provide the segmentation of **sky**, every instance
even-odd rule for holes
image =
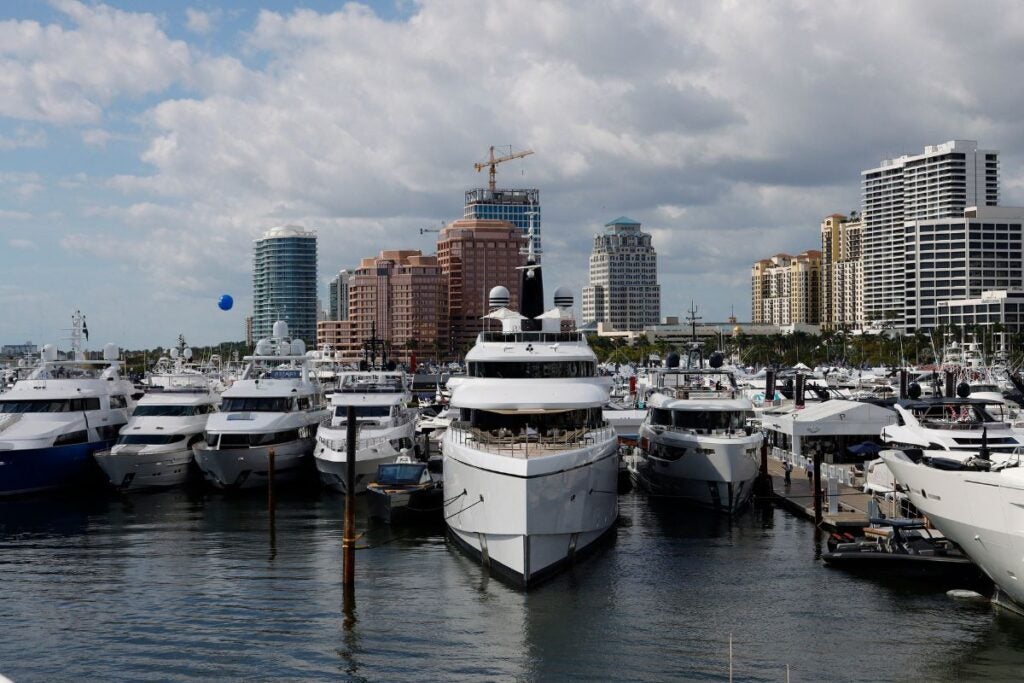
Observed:
[[[860,171],[950,139],[971,139],[1000,152],[1002,205],[1024,205],[1024,39],[1024,2],[688,2],[673,0],[578,2],[389,1],[358,4],[317,0],[106,2],[6,0],[0,12],[0,343],[60,342],[76,308],[86,313],[95,346],[111,341],[127,348],[169,346],[182,334],[196,346],[244,338],[244,318],[251,310],[252,241],[271,226],[294,223],[318,231],[321,297],[334,273],[384,249],[415,248],[433,254],[437,235],[419,231],[461,217],[465,191],[487,182],[473,167],[492,145],[534,150],[534,155],[498,166],[498,186],[541,189],[546,285],[583,289],[593,236],[619,215],[635,218],[655,237],[664,315],[682,315],[692,300],[705,320],[750,319],[750,265],[759,258],[817,248],[822,217],[860,208]],[[225,313],[216,304],[226,292],[236,305]]]

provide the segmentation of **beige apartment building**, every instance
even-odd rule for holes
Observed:
[[[821,323],[823,329],[858,328],[864,324],[863,299],[863,272],[862,249],[863,222],[856,216],[847,217],[840,214],[832,214],[821,222]]]
[[[781,253],[755,263],[751,270],[752,293],[752,320],[754,324],[786,326],[796,324],[816,325],[820,323],[821,285],[821,251],[809,250],[795,256]]]

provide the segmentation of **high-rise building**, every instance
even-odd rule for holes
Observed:
[[[853,217],[849,218],[838,213],[825,218],[821,225],[821,299],[820,310],[822,327],[826,329],[847,328],[860,328],[863,323],[863,305],[861,293],[863,284],[862,243],[863,222]]]
[[[532,219],[534,228],[534,246],[537,254],[541,254],[541,209],[539,201],[539,189],[497,189],[479,188],[467,191],[465,195],[464,218],[506,221],[521,229],[524,235],[528,235]]]
[[[451,351],[460,352],[470,346],[483,328],[482,317],[488,313],[488,295],[492,287],[502,285],[508,289],[510,297],[509,307],[518,311],[521,271],[517,269],[526,262],[522,252],[528,241],[521,230],[508,220],[462,219],[452,222],[441,230],[437,247],[438,263],[448,285],[447,303],[450,332],[449,346]]]
[[[755,263],[752,269],[752,317],[754,324],[767,324],[781,326],[797,324],[820,324],[821,251],[809,250],[795,256],[781,253]]]
[[[978,149],[977,141],[953,140],[938,145],[927,146],[923,153],[883,160],[880,166],[862,172],[863,202],[863,298],[864,316],[870,322],[890,321],[904,328],[906,278],[904,227],[908,222],[961,217],[965,209],[972,206],[997,206],[999,185],[998,151]]]
[[[349,325],[341,328],[350,335],[346,343],[338,345],[346,352],[358,351],[364,342],[374,335],[388,344],[394,359],[408,361],[413,352],[421,358],[444,354],[447,323],[445,285],[436,256],[425,256],[418,250],[385,250],[376,257],[362,259],[349,281]]]
[[[253,335],[257,340],[271,336],[273,323],[278,320],[287,321],[291,337],[310,343],[316,338],[317,310],[317,235],[299,226],[289,225],[272,228],[255,241],[253,280],[254,289],[253,304]]]
[[[348,269],[343,269],[329,282],[328,289],[328,320],[348,320],[349,316],[349,304],[348,299],[349,283],[352,273]]]
[[[660,321],[660,287],[657,276],[657,256],[652,244],[650,234],[642,232],[640,223],[627,217],[620,217],[605,225],[605,232],[595,236],[589,267],[589,280],[582,297],[582,320],[584,324],[605,322],[620,330],[641,330],[644,326],[656,324]]]

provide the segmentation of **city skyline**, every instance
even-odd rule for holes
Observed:
[[[131,348],[169,346],[181,332],[195,345],[241,339],[251,307],[252,241],[272,226],[295,224],[319,233],[319,295],[352,257],[393,249],[434,250],[436,236],[418,230],[461,218],[466,191],[487,185],[475,168],[493,144],[536,152],[497,167],[498,188],[538,188],[543,196],[545,263],[549,289],[565,284],[580,301],[593,237],[612,216],[629,215],[651,232],[658,253],[663,315],[681,315],[693,299],[711,319],[749,309],[749,264],[771,252],[797,253],[815,244],[822,217],[861,209],[861,170],[943,140],[972,139],[1001,155],[1001,205],[1024,206],[1024,125],[1017,116],[1023,96],[1007,85],[1020,55],[1024,7],[1015,4],[875,3],[831,7],[783,3],[764,6],[641,3],[617,6],[536,5],[536,11],[465,2],[348,4],[267,0],[262,11],[237,1],[182,4],[60,1],[6,5],[0,14],[0,47],[5,63],[0,110],[0,311],[0,344],[60,342],[74,309],[88,314],[96,348],[109,341]],[[216,301],[224,292],[236,298],[232,311],[219,311]],[[961,39],[966,30],[985,39],[984,52]]]

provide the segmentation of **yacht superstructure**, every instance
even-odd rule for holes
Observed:
[[[244,358],[248,363],[244,374],[222,393],[221,412],[209,416],[204,441],[197,443],[193,450],[196,462],[208,481],[221,488],[253,488],[267,485],[269,470],[269,452],[273,448],[275,459],[275,480],[282,481],[296,479],[311,460],[317,426],[328,414],[319,385],[312,375],[303,341],[289,339],[286,322],[279,321],[274,324],[273,338],[258,341],[254,355]]]
[[[358,424],[355,493],[365,492],[367,485],[377,473],[379,465],[394,462],[399,455],[413,453],[417,412],[410,406],[412,395],[404,372],[368,371],[343,373],[331,398],[331,416],[323,421],[318,428],[314,457],[322,481],[331,488],[346,493],[347,449],[347,415],[349,406],[354,407]]]

